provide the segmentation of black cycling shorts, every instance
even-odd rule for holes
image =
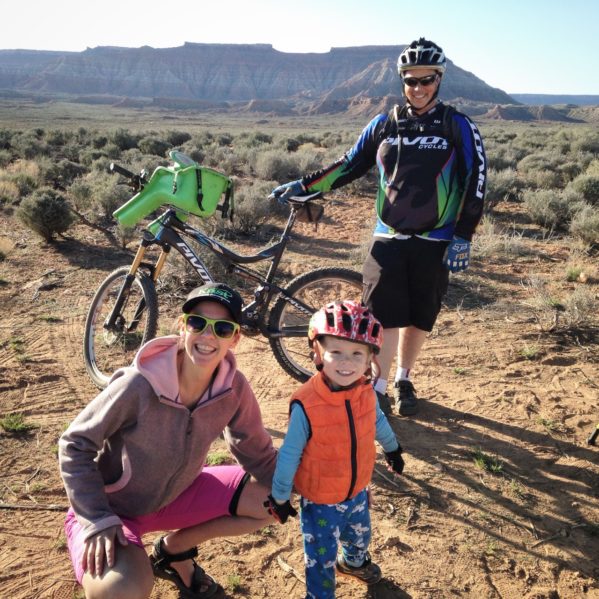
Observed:
[[[374,238],[363,267],[364,294],[362,300],[381,322],[384,328],[392,328],[414,326],[422,330],[431,332],[441,307],[442,300],[447,290],[449,276],[449,272],[443,263],[443,257],[449,242],[427,240],[413,236],[404,240],[392,238]]]

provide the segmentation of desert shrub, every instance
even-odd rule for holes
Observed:
[[[522,194],[523,202],[529,216],[533,222],[549,229],[564,227],[574,214],[582,208],[580,197],[570,191],[550,190],[531,190],[527,189]]]
[[[127,150],[122,150],[122,148],[116,143],[109,142],[102,150],[104,155],[112,160],[116,160],[120,159],[122,152]],[[129,149],[134,149],[132,148],[126,148]]]
[[[492,218],[487,215],[482,220],[477,228],[476,234],[473,239],[473,254],[477,257],[484,258],[489,256],[496,258],[503,255],[508,257],[524,255],[531,252],[523,242],[521,235],[516,232],[502,232]]]
[[[297,137],[297,139],[301,145],[306,144],[312,144],[316,146],[321,145],[321,138],[313,134],[304,133],[300,133]]]
[[[168,130],[164,136],[166,141],[172,146],[181,146],[192,139],[191,135],[186,132],[174,130]]]
[[[94,171],[76,181],[69,187],[69,196],[77,210],[85,212],[92,221],[112,218],[112,212],[130,198],[132,194],[131,189],[124,185],[120,185],[118,177],[113,176],[104,171]]]
[[[109,133],[108,140],[121,151],[131,149],[137,147],[139,139],[139,137],[133,134],[129,131],[123,128],[119,128]]]
[[[95,160],[91,163],[90,167],[92,172],[100,172],[104,173],[109,172],[109,167],[112,160],[105,156],[100,156]]]
[[[203,130],[193,135],[190,141],[194,143],[198,148],[203,148],[210,145],[214,140],[214,136],[209,130]]]
[[[297,139],[289,137],[284,137],[279,140],[277,144],[278,146],[283,148],[287,152],[294,152],[298,150],[301,145]]]
[[[195,148],[196,149],[186,150],[185,152],[190,158],[199,164],[203,164],[203,163],[205,159],[205,155],[203,151],[199,149]]]
[[[58,162],[53,162],[45,170],[43,177],[44,183],[63,189],[71,185],[74,180],[82,176],[88,172],[88,169],[83,165],[65,159]]]
[[[203,164],[231,176],[235,174],[239,174],[244,171],[243,157],[231,148],[226,146],[224,147],[213,147],[206,155],[202,164]]]
[[[39,156],[48,155],[50,154],[48,146],[42,138],[39,130],[33,130],[20,133],[13,138],[12,145],[17,156],[24,159],[30,160]]]
[[[115,236],[119,242],[119,246],[124,250],[128,244],[136,238],[137,234],[136,227],[127,227],[122,225],[121,223],[117,223],[115,231]]]
[[[517,170],[525,180],[529,184],[534,187],[544,189],[551,189],[557,187],[564,187],[564,182],[560,170],[561,166],[566,162],[566,158],[558,152],[552,151],[538,151],[523,158],[517,163]]]
[[[73,215],[64,196],[50,188],[41,188],[23,200],[16,214],[22,222],[48,242],[52,241],[55,235],[65,233],[74,221]]]
[[[254,184],[236,189],[235,196],[235,214],[234,221],[228,226],[229,230],[236,234],[250,235],[255,234],[266,221],[269,216],[272,212],[272,207],[271,203],[267,198],[272,188],[269,183],[261,182],[255,182]]]
[[[41,181],[39,164],[34,161],[26,160],[18,160],[9,165],[1,177],[4,181],[9,181],[16,185],[19,191],[19,196],[22,198],[29,194],[39,186]]]
[[[282,183],[299,178],[303,173],[298,156],[297,152],[292,155],[281,154],[280,150],[268,150],[260,153],[257,157],[254,168],[258,177],[265,180],[274,180]]]
[[[94,149],[100,149],[104,147],[108,142],[108,137],[105,135],[101,134],[97,134],[91,139],[91,144]]]
[[[516,200],[522,188],[522,184],[517,175],[516,171],[511,168],[508,168],[498,171],[494,169],[489,169],[488,174],[488,181],[485,200],[488,208],[491,208],[499,202],[505,200]]]
[[[599,241],[599,208],[587,205],[577,212],[573,217],[569,227],[570,234],[581,240],[586,244],[591,245],[596,245]]]
[[[224,132],[216,135],[215,140],[216,144],[220,146],[229,146],[233,143],[234,137],[233,135],[229,133]]]
[[[68,191],[69,197],[74,207],[79,211],[86,211],[91,206],[92,198],[92,186],[87,178],[81,178],[73,182]]]
[[[273,139],[271,135],[261,132],[242,132],[238,137],[236,141],[236,145],[240,145],[250,147],[257,147],[272,144]]]
[[[585,174],[590,175],[594,175],[599,176],[599,159],[593,159],[589,164],[585,172]]]
[[[572,151],[589,152],[595,154],[599,154],[599,132],[591,131],[584,131],[581,136],[573,140],[571,146]]]
[[[130,198],[132,194],[131,189],[126,186],[118,184],[118,179],[110,175],[103,173],[97,173],[93,180],[92,191],[92,203],[98,213],[107,218],[112,218],[112,212]]]
[[[92,167],[94,162],[102,158],[106,158],[107,154],[104,149],[88,148],[80,152],[79,157],[80,163],[86,166]]]
[[[16,204],[20,200],[20,196],[19,189],[15,183],[9,180],[4,180],[0,179],[0,204]]]
[[[599,311],[599,306],[594,292],[591,288],[584,286],[577,286],[564,302],[565,311],[564,316],[566,326],[571,327],[578,327],[582,325],[588,325],[594,321]]]
[[[10,164],[13,158],[12,154],[9,150],[5,149],[0,149],[0,168],[3,168]]]
[[[599,175],[584,174],[575,178],[572,182],[572,187],[581,194],[588,203],[595,205],[599,205]]]
[[[7,129],[0,129],[0,150],[7,150],[11,148],[11,143],[13,135],[13,132]]]
[[[319,169],[323,166],[337,160],[342,153],[338,148],[324,150],[320,148],[316,148],[308,144],[309,145],[304,145],[296,152],[295,157],[298,161],[299,169],[301,175],[307,174]]]
[[[519,150],[510,146],[502,145],[497,145],[497,143],[493,143],[493,140],[487,141],[485,138],[485,149],[489,168],[492,168],[498,171],[510,168],[515,169],[519,161],[523,159],[525,155],[524,150]]]
[[[321,144],[325,147],[329,148],[342,146],[346,147],[348,146],[347,142],[342,134],[338,132],[332,132],[328,131],[323,134]]]
[[[160,139],[156,137],[144,137],[139,141],[138,146],[141,151],[145,154],[151,154],[159,156],[165,156],[168,150],[172,149],[172,145],[168,142],[164,140]]]
[[[67,144],[72,138],[72,134],[68,132],[61,130],[51,130],[46,133],[45,138],[47,143],[51,146],[61,147]]]

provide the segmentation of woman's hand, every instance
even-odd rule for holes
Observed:
[[[129,545],[125,536],[121,525],[116,525],[109,528],[105,529],[90,537],[85,542],[85,547],[82,558],[82,568],[92,576],[101,576],[104,570],[104,561],[109,569],[114,565],[115,560],[116,542],[124,546]]]

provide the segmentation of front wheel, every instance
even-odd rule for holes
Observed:
[[[326,267],[314,270],[299,276],[292,280],[286,290],[286,295],[282,294],[274,305],[269,320],[269,328],[271,332],[270,344],[276,359],[285,371],[300,382],[307,380],[315,372],[308,343],[308,325],[312,314],[331,301],[348,299],[360,301],[362,293],[362,277],[360,273],[349,269],[333,267]]]
[[[115,316],[113,324],[109,325],[108,321],[112,314],[115,304],[129,272],[129,267],[121,267],[110,273],[102,283],[94,296],[85,321],[84,350],[85,366],[94,383],[100,388],[105,388],[113,372],[119,368],[131,364],[136,353],[143,343],[153,338],[157,332],[158,304],[154,283],[148,276],[139,272],[135,275],[129,287],[123,294],[121,308]]]

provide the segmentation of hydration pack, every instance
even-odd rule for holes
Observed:
[[[453,117],[457,111],[453,106],[443,104],[441,108],[442,112],[441,121],[441,126],[421,122],[417,119],[408,117],[408,109],[407,105],[400,106],[396,105],[389,111],[388,118],[382,133],[382,139],[392,135],[400,135],[404,133],[421,133],[434,132],[439,133],[440,129],[444,138],[452,145],[455,138],[453,126]]]

